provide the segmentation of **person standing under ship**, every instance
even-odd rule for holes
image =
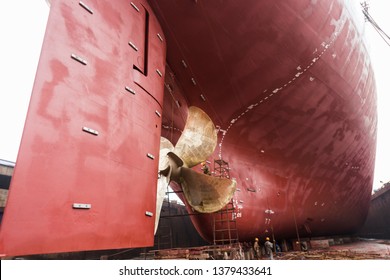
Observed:
[[[273,260],[273,243],[271,242],[270,241],[269,237],[266,237],[266,242],[264,244],[266,252],[266,253],[269,257],[269,259]]]
[[[253,245],[253,249],[255,252],[255,259],[260,260],[261,256],[261,252],[260,247],[259,240],[256,236],[255,241],[255,243]]]
[[[255,259],[260,259],[261,254],[260,251],[259,239],[257,238],[255,238],[255,241],[253,247],[254,251],[254,255]]]

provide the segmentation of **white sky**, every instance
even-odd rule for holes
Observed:
[[[0,4],[0,33],[1,37],[0,52],[2,56],[0,63],[0,159],[16,161],[19,146],[35,75],[49,10],[45,0],[2,0]],[[370,43],[371,55],[376,77],[378,98],[378,116],[379,120],[376,165],[374,180],[374,190],[382,185],[380,181],[386,182],[390,180],[390,137],[389,126],[385,122],[390,119],[390,49],[368,23],[366,27],[367,38]],[[390,0],[371,0],[369,11],[373,18],[386,33],[390,35]],[[352,1],[363,2],[358,0],[350,0]]]

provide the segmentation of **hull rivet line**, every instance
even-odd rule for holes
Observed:
[[[129,41],[128,44],[136,51],[138,51],[138,49],[133,43]]]
[[[73,209],[91,209],[91,204],[77,203],[73,203],[72,206]]]
[[[140,9],[132,2],[130,3],[133,8],[138,12],[140,12]]]
[[[146,210],[145,215],[149,217],[153,217],[153,213],[149,211],[147,211]]]
[[[136,94],[136,91],[133,89],[127,86],[125,88],[126,90],[134,95]]]
[[[91,14],[93,14],[93,10],[84,3],[81,1],[80,0],[79,5],[89,12]]]
[[[87,61],[80,57],[74,54],[71,54],[71,58],[84,65],[87,65]]]
[[[149,153],[147,153],[147,157],[153,160],[154,160],[155,157],[153,157],[155,156]]]
[[[85,132],[89,133],[93,135],[98,136],[99,132],[93,129],[87,127],[83,127],[82,130]]]

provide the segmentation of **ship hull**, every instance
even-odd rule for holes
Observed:
[[[218,131],[218,146],[208,160],[216,176],[215,160],[227,162],[229,166],[218,176],[234,178],[237,184],[227,219],[234,222],[237,240],[246,241],[258,237],[293,238],[353,233],[363,224],[367,214],[372,186],[376,141],[376,94],[373,73],[362,35],[363,18],[345,1],[180,1],[123,1],[105,1],[71,2],[57,0],[52,2],[48,25],[21,144],[0,233],[0,252],[4,255],[21,255],[152,246],[153,242],[160,135],[176,144],[184,128],[190,105],[198,107],[208,114]],[[211,242],[216,241],[216,214],[199,214],[187,205],[192,221],[203,238]],[[172,188],[180,192],[181,184],[171,183]],[[202,172],[196,165],[193,170]]]
[[[230,216],[235,222],[240,240],[252,240],[256,237],[294,238],[353,233],[361,227],[367,215],[372,187],[376,141],[376,92],[373,72],[362,34],[364,20],[358,8],[350,6],[349,1],[225,1],[222,7],[215,2],[201,1],[178,1],[173,11],[169,1],[152,1],[152,5],[166,34],[168,47],[167,54],[168,71],[162,135],[175,142],[185,122],[186,106],[198,106],[210,115],[218,129],[218,147],[209,161],[213,166],[215,158],[229,162],[229,177],[237,179],[237,190],[233,199],[235,211]],[[215,214],[192,216],[193,221],[203,237],[212,242],[215,238]],[[181,107],[175,106],[177,99]]]

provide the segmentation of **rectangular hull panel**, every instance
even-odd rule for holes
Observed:
[[[143,13],[138,11],[127,1],[116,1],[115,5],[107,1],[88,1],[88,10],[77,1],[52,1],[51,10],[22,140],[1,228],[0,251],[3,255],[24,255],[60,252],[153,246],[154,220],[161,118],[156,112],[162,110],[160,101],[163,95],[164,79],[152,68],[158,66],[163,75],[165,66],[165,45],[154,33],[153,37],[145,31],[162,32],[151,11],[144,17],[149,8],[145,2],[133,1]],[[143,66],[151,70],[146,73],[134,66],[134,61],[146,60]],[[135,50],[128,42],[137,42],[137,39],[147,43]],[[135,73],[143,77],[141,82],[134,80]],[[149,30],[136,30],[147,24]],[[160,46],[149,49],[148,44]],[[137,37],[150,35],[150,39]],[[138,23],[147,20],[143,25]]]

